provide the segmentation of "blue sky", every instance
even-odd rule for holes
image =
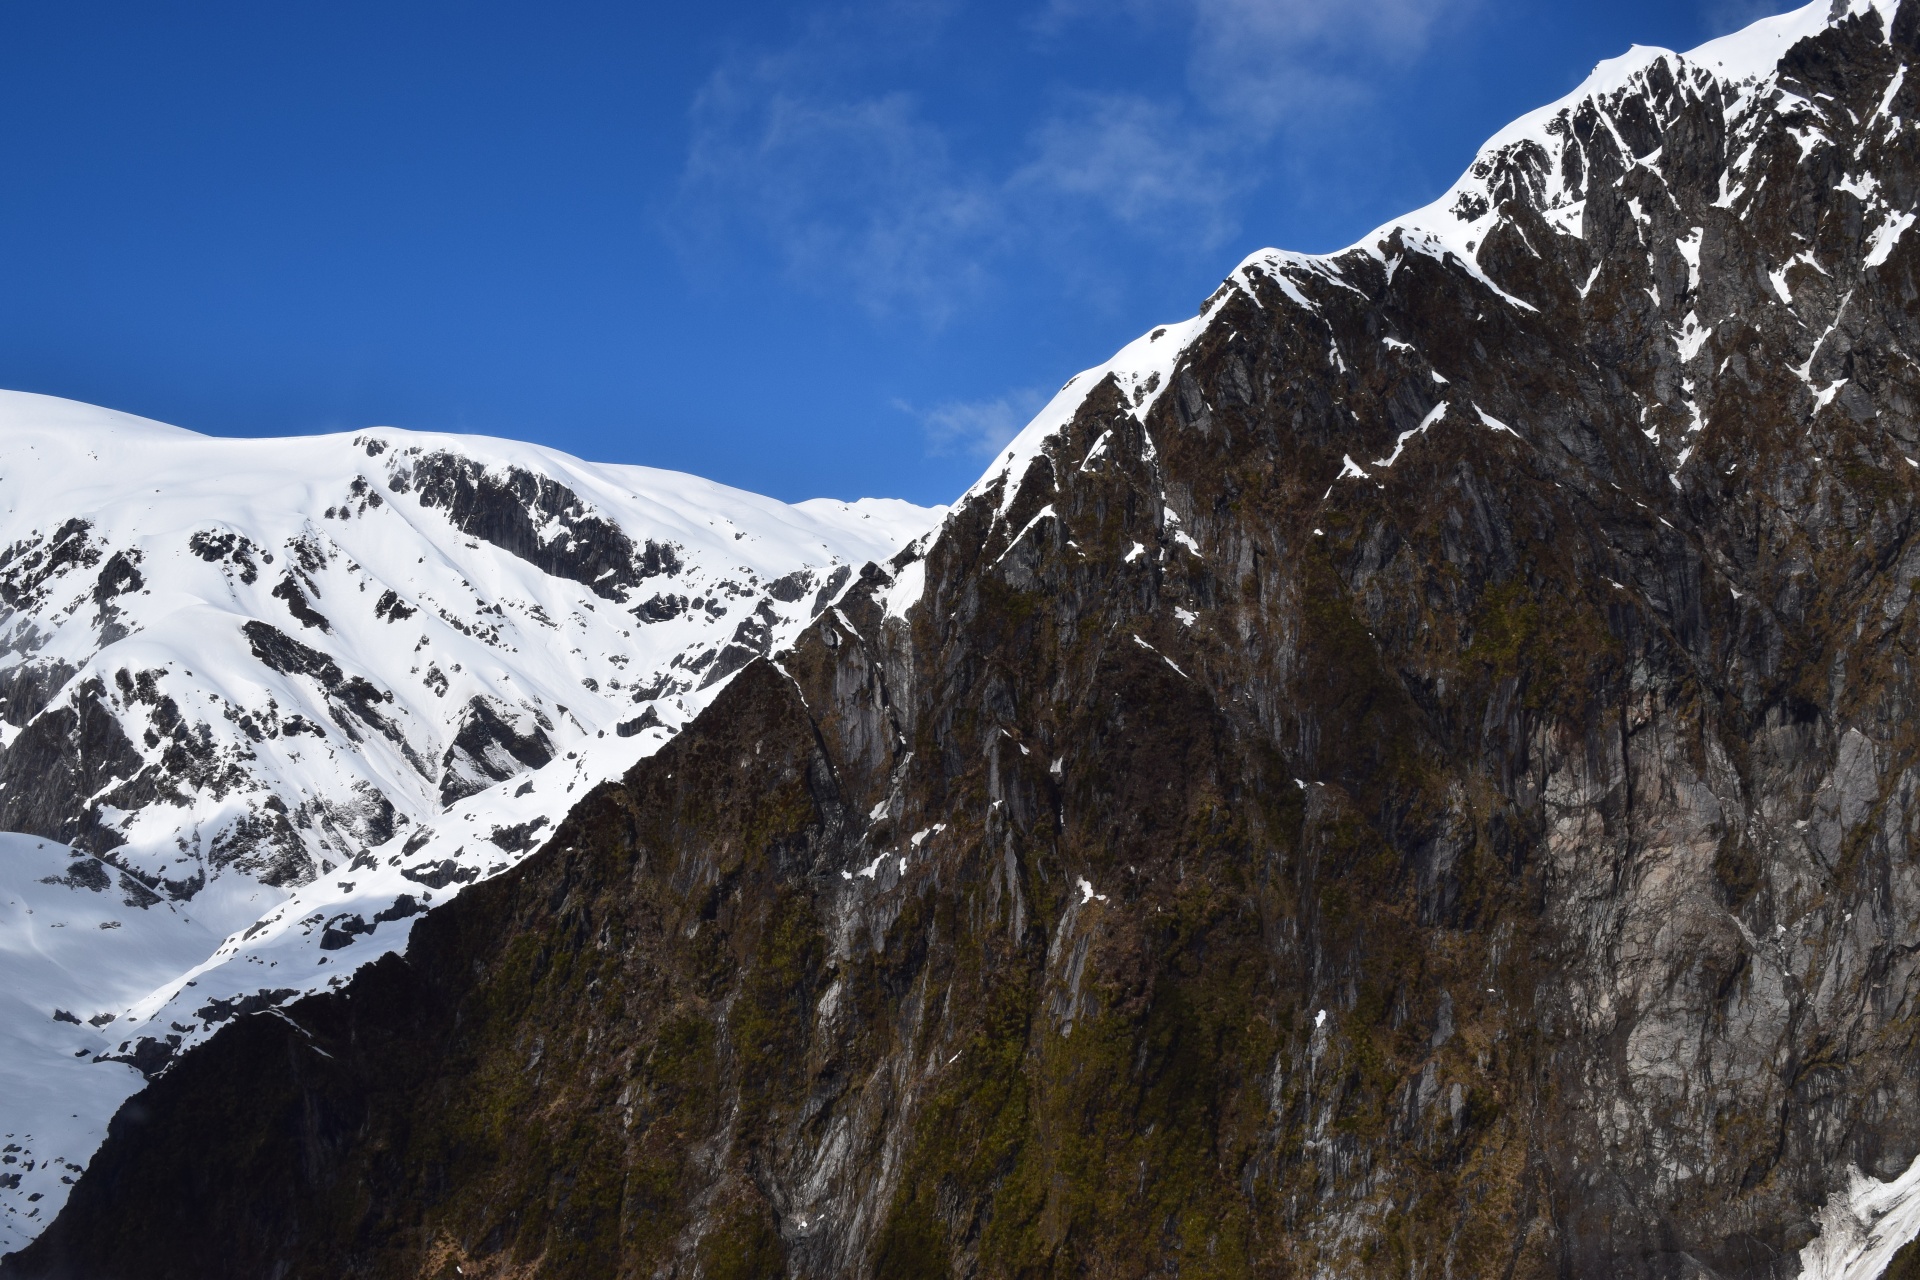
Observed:
[[[680,468],[783,497],[885,495],[948,500],[1049,391],[1155,323],[1189,315],[1237,260],[1261,246],[1332,250],[1443,191],[1495,128],[1574,87],[1596,61],[1638,43],[1685,48],[1784,6],[1724,0],[867,0],[699,5],[291,0],[176,4],[16,0],[0,8],[0,386],[72,396],[219,434],[264,435],[394,425],[531,438],[594,459]]]

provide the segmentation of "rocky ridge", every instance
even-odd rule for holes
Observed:
[[[1688,54],[1639,49],[1494,140],[1443,201],[1327,258],[1254,254],[1189,322],[1156,330],[1068,386],[934,532],[854,582],[780,654],[749,664],[687,732],[576,807],[537,855],[419,920],[407,951],[366,967],[346,989],[232,1023],[123,1113],[53,1229],[3,1267],[7,1275],[1316,1275],[1870,1277],[1915,1266],[1920,899],[1914,682],[1920,441],[1915,362],[1920,11],[1889,0],[1822,2]]]

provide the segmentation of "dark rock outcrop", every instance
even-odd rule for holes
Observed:
[[[398,493],[411,489],[421,506],[442,509],[455,526],[468,535],[492,543],[549,574],[584,584],[606,600],[625,601],[628,591],[653,576],[676,573],[681,565],[672,545],[647,540],[637,545],[619,526],[591,510],[573,491],[548,477],[516,467],[490,469],[469,458],[449,453],[426,453],[412,460],[410,471],[397,472],[391,483]]]
[[[484,697],[473,697],[444,756],[440,788],[443,805],[480,791],[527,769],[537,769],[553,758],[554,750],[547,735],[553,724],[538,712],[503,707]]]
[[[117,798],[133,801],[143,789],[136,782],[145,764],[108,706],[104,685],[93,679],[69,705],[57,706],[34,717],[0,756],[0,829],[39,835],[94,852],[104,852],[120,842],[119,834],[103,818],[99,798],[118,782]],[[90,803],[75,806],[74,797],[92,798]]]

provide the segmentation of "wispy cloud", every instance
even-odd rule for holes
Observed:
[[[1734,32],[1762,19],[1783,12],[1793,4],[1793,0],[1704,0],[1700,7],[1703,21],[1708,30],[1716,35]]]
[[[1081,21],[1111,22],[1118,17],[1160,29],[1177,30],[1185,43],[1189,89],[1193,99],[1218,118],[1213,127],[1246,140],[1261,141],[1289,125],[1313,125],[1324,118],[1328,108],[1348,104],[1365,95],[1366,76],[1417,57],[1426,50],[1439,24],[1472,8],[1479,0],[1046,0],[1032,24],[1042,34],[1057,37]]]
[[[1034,389],[1017,389],[998,397],[976,401],[949,401],[921,411],[904,401],[895,401],[895,407],[921,421],[929,454],[986,456],[994,453],[1012,439],[1047,401],[1044,393]]]
[[[1058,36],[1078,22],[1091,17],[1109,21],[1121,17],[1137,22],[1152,21],[1163,17],[1185,0],[1043,0],[1025,24],[1035,33],[1044,37]]]
[[[1212,0],[1192,0],[1191,86],[1195,95],[1220,116],[1236,121],[1243,130],[1261,137],[1294,121],[1318,119],[1327,107],[1346,103],[1365,93],[1362,73],[1408,60],[1424,50],[1439,19],[1464,6],[1460,0]],[[1328,72],[1330,65],[1351,68],[1346,72]]]
[[[1173,35],[1186,65],[1186,90],[1158,94],[1095,92],[1064,82],[1043,93],[1017,139],[962,159],[938,111],[913,93],[872,86],[909,80],[901,52],[927,49],[951,14],[950,0],[854,0],[853,7],[819,12],[787,46],[736,55],[712,72],[691,109],[689,151],[675,207],[676,230],[687,244],[738,246],[744,228],[778,271],[809,288],[849,298],[880,314],[906,313],[936,327],[989,290],[1009,263],[1042,255],[1064,280],[1076,275],[1075,244],[1090,227],[1183,252],[1210,251],[1239,233],[1241,209],[1264,169],[1263,153],[1280,135],[1318,128],[1331,109],[1362,99],[1366,75],[1418,55],[1441,21],[1478,0],[1043,0],[1028,30],[1044,43],[1070,40],[1077,23],[1130,20]]]
[[[1213,247],[1238,229],[1230,207],[1246,183],[1232,174],[1216,131],[1196,126],[1179,104],[1133,95],[1079,93],[1063,95],[1053,113],[1037,124],[1030,137],[1031,158],[1009,179],[1008,190],[1019,195],[1055,201],[1082,201],[1129,228]]]
[[[844,292],[881,311],[904,304],[938,318],[968,292],[999,228],[997,193],[960,173],[950,157],[944,132],[926,119],[915,99],[903,92],[871,96],[837,95],[806,80],[789,54],[716,70],[693,106],[691,143],[680,191],[679,214],[686,234],[723,237],[747,223],[777,252],[782,270],[806,283]]]

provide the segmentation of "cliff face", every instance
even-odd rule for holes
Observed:
[[[1445,201],[1330,259],[1257,254],[1187,324],[1156,331],[1068,387],[935,534],[862,577],[783,654],[750,664],[682,736],[577,808],[538,855],[421,920],[407,952],[367,968],[346,991],[233,1023],[130,1105],[51,1230],[3,1269],[10,1276],[924,1276],[1141,1275],[1764,1276],[1874,1274],[1912,1231],[1906,1174],[1920,1152],[1920,842],[1915,696],[1920,279],[1915,8],[1841,0],[1683,56],[1641,49],[1498,138]]]

